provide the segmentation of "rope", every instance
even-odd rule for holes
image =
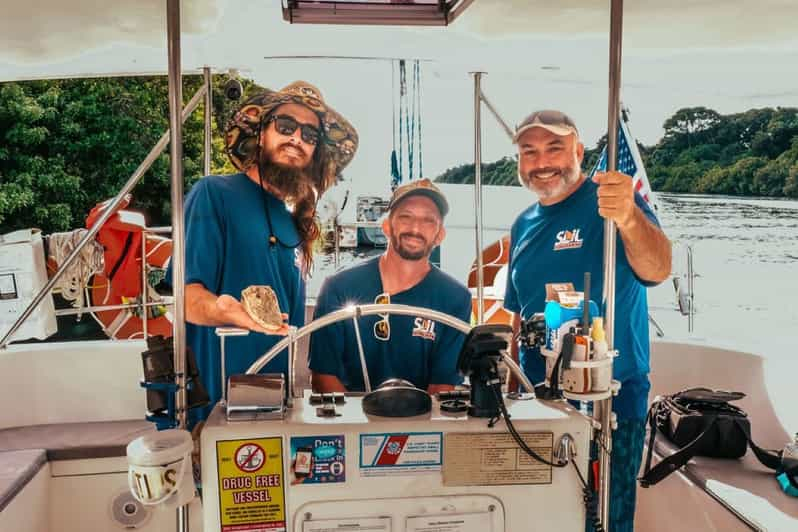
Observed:
[[[52,289],[58,291],[66,301],[74,301],[73,306],[78,307],[84,307],[84,289],[87,285],[90,277],[96,273],[103,271],[104,267],[103,247],[96,240],[88,243],[81,251],[79,255],[72,263]],[[58,265],[62,264],[66,258],[75,248],[88,231],[87,229],[79,229],[74,231],[62,233],[54,233],[46,237],[48,245],[48,255]]]
[[[396,188],[403,180],[403,176],[407,175],[409,181],[413,180],[415,176],[423,177],[421,106],[421,85],[420,60],[414,60],[412,68],[412,83],[408,94],[408,89],[406,59],[399,61],[399,120],[398,127],[399,145],[397,158],[396,137],[397,130],[395,118],[396,104],[395,99],[392,95],[393,113],[393,139],[394,145],[391,157],[392,190]],[[405,166],[404,154],[405,144],[407,148],[407,166]],[[418,171],[416,174],[416,154],[418,154]],[[394,71],[392,67],[392,83]]]
[[[417,93],[417,74],[416,70],[418,65],[418,61],[415,61],[413,67],[412,90],[410,108],[410,119],[407,125],[408,133],[408,154],[409,180],[412,181],[414,177],[414,162],[416,138],[415,133]]]
[[[391,64],[392,83],[391,87],[392,101],[392,150],[390,160],[391,188],[392,191],[398,187],[401,181],[401,175],[400,160],[397,156],[396,140],[397,134],[396,115],[397,111],[396,106],[396,85],[395,74],[396,70],[394,60]]]
[[[412,162],[412,155],[410,143],[410,129],[409,116],[407,102],[407,91],[406,64],[405,60],[400,60],[400,123],[399,127],[400,131],[400,150],[399,154],[400,176],[400,182],[403,178],[403,168],[404,164],[403,153],[403,146],[406,138],[408,146],[408,159]],[[411,165],[408,170],[409,179],[412,180],[412,169]]]
[[[393,143],[392,146],[395,153],[396,150],[396,98],[395,89],[396,85],[395,76],[395,68],[393,60],[391,63],[391,76],[392,84],[391,82],[392,105],[392,139]]]
[[[417,60],[415,65],[416,69],[416,84],[417,90],[416,94],[417,102],[418,124],[418,131],[417,129],[418,141],[419,177],[424,177],[423,166],[422,132],[421,122],[422,118],[422,114],[421,105],[422,101],[421,94],[421,84],[420,65],[420,61]]]

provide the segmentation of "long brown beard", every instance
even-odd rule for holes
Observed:
[[[301,169],[280,165],[273,162],[265,154],[261,153],[259,163],[259,170],[264,182],[269,185],[269,189],[273,192],[282,200],[293,207],[292,217],[301,240],[300,244],[303,254],[303,274],[307,276],[312,266],[313,244],[320,235],[320,230],[316,215],[317,194],[312,174],[318,171],[314,160],[306,169]]]
[[[301,169],[282,165],[272,162],[265,154],[261,156],[259,171],[264,183],[269,185],[269,189],[282,199],[290,203],[295,203],[295,200],[301,195],[303,190],[311,185],[311,180],[307,173],[307,169]]]

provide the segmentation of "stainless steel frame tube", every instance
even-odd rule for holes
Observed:
[[[471,325],[445,313],[421,307],[393,304],[369,304],[351,306],[331,313],[317,319],[299,329],[293,339],[297,340],[319,329],[336,322],[355,317],[371,315],[390,314],[424,317],[449,326],[465,334],[469,333],[473,329]],[[251,365],[245,373],[250,374],[258,373],[264,366],[289,345],[290,339],[285,337]],[[507,356],[502,356],[526,390],[533,390],[534,388],[518,366]]]
[[[212,143],[212,77],[210,67],[203,67],[203,78],[205,90],[204,107],[204,163],[203,167],[204,171],[204,175],[210,175],[211,171]]]
[[[173,341],[174,351],[174,365],[177,389],[176,410],[179,428],[185,429],[187,414],[185,327],[185,270],[183,192],[182,139],[182,124],[180,113],[182,106],[182,88],[180,16],[180,0],[167,0],[168,81],[169,99],[171,190],[172,216],[172,281],[174,297]],[[189,514],[188,505],[180,505],[176,512],[176,525],[179,532],[189,532]]]
[[[607,169],[614,172],[617,168],[618,140],[618,132],[620,108],[620,92],[622,57],[623,0],[611,0],[611,13],[609,59],[609,73]],[[612,445],[612,401],[611,397],[596,404],[596,415],[601,425],[599,452],[599,516],[606,530],[609,530],[611,461]],[[608,349],[614,349],[615,302],[616,250],[616,226],[612,220],[605,220],[603,298]]]
[[[169,143],[170,132],[166,131],[161,137],[119,192],[110,202],[98,219],[63,262],[47,283],[38,293],[5,335],[0,341],[0,349],[4,348],[9,342],[11,337],[19,328],[51,290],[89,241],[93,240],[96,235],[107,220],[116,210],[119,205],[135,186],[161,154]],[[183,122],[196,109],[204,93],[204,88],[200,88],[184,108],[181,118]],[[156,232],[152,227],[150,232]]]
[[[474,158],[475,186],[474,193],[476,248],[477,276],[477,323],[481,324],[484,320],[484,277],[482,252],[483,228],[482,207],[481,200],[482,192],[481,169],[481,100],[482,96],[481,85],[482,72],[473,72],[474,80]]]

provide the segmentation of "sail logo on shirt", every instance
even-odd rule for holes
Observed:
[[[556,241],[554,245],[554,251],[557,251],[565,249],[574,249],[582,247],[583,241],[580,237],[580,228],[576,228],[571,230],[564,230],[557,233],[556,237]]]
[[[431,320],[418,317],[416,317],[414,321],[414,328],[412,332],[412,336],[430,340],[435,340],[436,336],[435,329],[435,322]]]

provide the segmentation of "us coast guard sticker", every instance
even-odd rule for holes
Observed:
[[[419,432],[417,433],[377,433],[360,435],[359,464],[360,475],[364,477],[375,476],[400,476],[435,473],[440,473],[442,462],[443,438],[441,432]]]

